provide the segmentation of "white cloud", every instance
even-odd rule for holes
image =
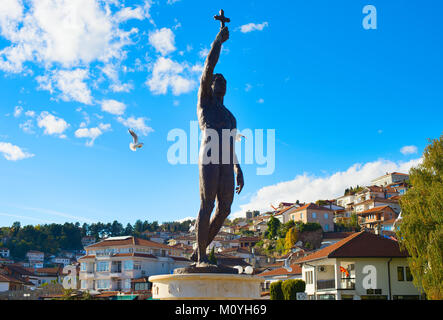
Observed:
[[[55,92],[55,90],[60,91],[60,98],[65,101],[75,101],[90,105],[92,104],[92,98],[90,90],[85,82],[85,80],[89,78],[89,71],[85,69],[76,69],[72,70],[57,70],[43,76],[39,76],[35,79],[40,83],[39,89],[47,90],[51,93]]]
[[[0,35],[10,44],[0,49],[0,70],[13,73],[32,74],[35,69],[31,71],[29,64],[35,64],[45,70],[44,75],[38,78],[40,87],[54,93],[58,90],[62,91],[61,98],[66,101],[76,101],[88,104],[92,104],[92,97],[85,81],[88,77],[89,72],[95,76],[95,71],[101,65],[112,63],[117,65],[127,57],[125,47],[134,44],[133,36],[139,32],[137,28],[126,30],[120,29],[120,24],[130,19],[148,19],[153,23],[149,12],[152,4],[151,0],[140,1],[141,4],[130,7],[124,7],[123,2],[118,0],[109,1],[97,0],[2,0],[0,12]],[[114,92],[128,92],[133,87],[129,84],[119,83],[118,76],[113,78],[110,87]]]
[[[184,77],[183,73],[188,66],[176,62],[168,58],[160,57],[155,63],[153,69],[151,78],[147,80],[146,84],[148,85],[150,89],[153,94],[166,94],[169,88],[171,88],[174,95],[178,95],[189,92],[194,89],[196,84],[195,80],[186,78]]]
[[[262,104],[264,103],[264,99],[262,98],[261,98],[257,100],[257,103]]]
[[[206,58],[209,53],[209,49],[207,48],[202,48],[199,52],[199,56],[202,58]]]
[[[28,153],[24,151],[19,147],[10,143],[2,142],[0,142],[0,153],[2,153],[5,159],[11,161],[15,161],[24,159],[29,158],[34,156],[34,154]]]
[[[260,24],[251,23],[240,26],[240,30],[242,33],[246,33],[258,30],[258,31],[262,31],[264,28],[268,26],[268,22],[264,22]]]
[[[293,180],[287,181],[264,187],[257,191],[251,198],[249,202],[240,206],[241,210],[237,212],[233,213],[233,217],[242,217],[247,210],[255,210],[266,211],[271,210],[270,204],[275,206],[282,202],[294,201],[299,200],[302,202],[314,202],[320,199],[333,199],[343,195],[345,189],[351,186],[361,185],[370,185],[372,180],[383,175],[387,172],[399,172],[408,173],[410,168],[421,163],[422,159],[418,158],[405,162],[396,162],[385,160],[380,160],[363,164],[355,164],[344,171],[340,171],[328,176],[321,177],[310,175],[306,173],[296,176]]]
[[[22,113],[23,112],[23,108],[20,106],[16,106],[14,109],[14,117],[19,117]]]
[[[35,111],[29,110],[25,112],[25,115],[29,117],[35,117]]]
[[[102,101],[101,107],[102,111],[103,111],[116,115],[120,115],[124,114],[126,107],[126,105],[125,104],[115,100],[109,99],[111,100],[106,100]]]
[[[44,134],[51,135],[57,135],[61,138],[67,137],[63,134],[65,130],[69,127],[69,124],[63,119],[55,116],[45,111],[44,110],[39,116],[37,120],[37,124],[39,128],[44,128]]]
[[[100,0],[31,0],[27,1],[28,5],[26,11],[21,1],[7,1],[12,4],[7,11],[0,16],[1,34],[12,44],[0,51],[0,68],[12,72],[19,72],[23,69],[23,65],[27,60],[47,64],[59,63],[65,67],[71,67],[81,64],[86,64],[96,60],[105,62],[113,58],[120,58],[122,54],[122,47],[128,43],[128,34],[118,28],[118,24],[113,21],[108,4],[104,5]]]
[[[127,127],[135,130],[137,134],[140,133],[145,136],[149,133],[154,131],[153,129],[145,124],[146,118],[142,117],[137,118],[133,117],[130,117],[126,119],[119,117],[118,116],[117,121],[121,123],[125,126]]]
[[[405,155],[412,154],[418,153],[417,152],[417,147],[413,145],[409,145],[411,146],[405,146],[400,149],[400,152]]]
[[[167,0],[167,4],[171,5],[181,0]]]
[[[141,6],[137,6],[134,8],[126,7],[117,12],[114,17],[117,22],[122,22],[133,19],[143,20],[145,17],[145,13],[144,8],[140,7]]]
[[[28,120],[27,120],[23,123],[19,124],[19,126],[25,133],[32,134],[34,133],[33,126],[34,128],[33,122],[34,121],[30,119]]]
[[[200,73],[201,75],[202,71],[203,73],[204,67],[202,64],[198,63],[194,65],[193,65],[191,69],[193,72]]]
[[[95,139],[96,139],[100,136],[106,131],[110,130],[111,126],[110,124],[106,124],[100,123],[98,127],[88,128],[81,128],[75,131],[74,135],[78,138],[89,138],[90,140],[86,142],[86,146],[93,146]]]
[[[128,92],[133,88],[132,84],[126,83],[121,83],[118,73],[117,66],[112,64],[108,64],[100,70],[110,79],[111,83],[109,87],[114,92]]]
[[[171,29],[167,28],[163,28],[149,33],[149,43],[159,52],[163,55],[166,55],[176,50],[175,45],[175,36]]]

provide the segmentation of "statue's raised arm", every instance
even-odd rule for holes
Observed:
[[[212,97],[212,89],[211,87],[213,79],[213,74],[214,70],[219,58],[221,50],[222,44],[229,39],[229,32],[227,27],[222,27],[216,37],[216,38],[212,44],[211,48],[205,62],[203,73],[201,79],[200,87],[199,92],[199,100],[208,97]]]

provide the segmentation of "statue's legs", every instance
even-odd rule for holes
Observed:
[[[206,253],[206,248],[213,240],[221,228],[225,220],[229,215],[231,211],[231,206],[233,201],[235,188],[234,173],[232,165],[219,165],[219,175],[218,179],[213,179],[218,181],[216,192],[217,206],[215,213],[209,224],[209,218],[214,206],[214,201],[211,202],[212,206],[207,217],[207,222],[208,228],[207,233],[207,237],[203,237],[203,232],[207,232],[199,225],[204,223],[199,221],[198,218],[196,223],[197,237],[197,242],[200,242],[198,234],[199,234],[198,227],[202,229],[200,232],[201,238],[206,239],[206,244],[203,252]],[[194,261],[201,261],[198,256],[201,256],[200,246],[194,252],[190,259]],[[201,215],[203,209],[200,209],[199,218]],[[202,201],[202,205],[207,201]],[[206,214],[203,215],[206,219]],[[203,210],[205,213],[207,210]],[[200,187],[201,191],[202,187]]]
[[[210,242],[208,242],[210,217],[214,206],[214,202],[217,195],[220,173],[219,165],[215,164],[207,164],[203,165],[199,164],[200,178],[200,192],[201,204],[199,213],[196,222],[197,250],[197,257],[193,258],[199,262],[208,262],[206,251],[206,249]]]
[[[231,211],[231,206],[233,201],[235,188],[234,173],[232,165],[228,165],[222,164],[220,170],[220,175],[218,189],[216,198],[217,200],[217,207],[214,215],[211,220],[209,231],[208,244],[210,244],[218,233],[227,217],[228,217]]]

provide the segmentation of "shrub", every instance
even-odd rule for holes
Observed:
[[[215,256],[214,247],[211,250],[209,256],[208,254],[208,259],[210,264],[217,265],[217,260]]]
[[[281,288],[284,298],[284,300],[296,300],[296,293],[299,292],[304,292],[305,290],[305,283],[303,280],[299,279],[288,279],[290,280],[286,280],[282,283]]]
[[[279,280],[281,281],[278,281],[271,283],[270,288],[270,299],[273,300],[284,300],[284,298],[282,290],[282,285],[283,281]]]

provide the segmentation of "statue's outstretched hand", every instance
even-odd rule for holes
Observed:
[[[236,193],[239,194],[242,190],[244,186],[244,181],[243,174],[240,168],[237,172],[236,178],[237,182]]]
[[[216,40],[221,42],[222,43],[223,43],[229,39],[229,31],[227,27],[223,27],[219,32],[217,36]]]

